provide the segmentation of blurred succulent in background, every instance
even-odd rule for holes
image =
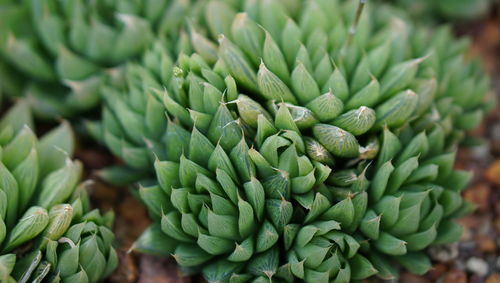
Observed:
[[[496,0],[441,0],[437,1],[429,0],[420,1],[404,0],[395,0],[396,3],[407,10],[411,14],[421,19],[425,18],[433,20],[440,19],[459,22],[475,20],[485,15],[490,11]]]
[[[104,102],[101,120],[97,121],[86,121],[86,127],[89,133],[99,141],[107,146],[114,155],[121,157],[129,169],[122,167],[107,168],[101,171],[101,177],[112,183],[129,184],[144,176],[144,172],[152,171],[155,158],[154,154],[163,159],[167,156],[166,149],[164,143],[179,136],[187,135],[186,130],[176,123],[167,121],[163,101],[162,86],[173,83],[173,51],[168,48],[172,45],[166,40],[157,40],[149,49],[145,51],[140,61],[128,63],[124,73],[127,87],[123,89],[109,86],[103,87],[102,91]],[[170,153],[171,160],[178,160],[179,154]],[[178,48],[184,48],[180,44]]]
[[[83,111],[91,109],[99,103],[101,85],[108,84],[119,86],[125,83],[121,79],[121,64],[137,56],[151,43],[155,31],[175,37],[189,5],[190,1],[80,1],[51,1],[7,1],[0,6],[0,13],[6,21],[0,24],[0,52],[8,63],[30,80],[23,82],[24,91],[12,91],[14,80],[1,88],[12,95],[22,93],[29,98],[37,115],[44,117],[72,117]]]
[[[467,173],[452,170],[457,142],[463,139],[465,131],[476,126],[491,106],[484,100],[490,84],[477,61],[471,62],[465,55],[467,40],[455,41],[446,27],[434,32],[411,24],[399,10],[386,6],[368,7],[363,15],[364,0],[356,9],[356,1],[262,1],[209,1],[203,17],[194,19],[190,29],[190,45],[194,53],[181,53],[174,68],[168,56],[155,56],[157,64],[131,67],[132,83],[126,93],[109,92],[103,122],[89,125],[100,132],[108,146],[131,166],[141,167],[156,156],[155,167],[159,185],[142,187],[139,194],[157,221],[136,241],[135,250],[163,255],[172,254],[186,272],[202,272],[209,282],[286,281],[348,282],[377,274],[386,279],[397,277],[396,262],[415,273],[423,274],[431,267],[424,251],[430,245],[456,241],[462,230],[452,219],[471,210],[471,205],[463,202],[460,193],[470,177]]]
[[[68,124],[64,123],[38,140],[32,131],[33,125],[28,104],[22,100],[11,108],[0,121],[0,282],[58,282],[62,280],[81,282],[96,282],[107,276],[116,268],[118,260],[112,245],[115,235],[110,231],[114,216],[111,212],[101,216],[98,210],[90,210],[89,201],[86,191],[87,183],[79,184],[82,172],[82,164],[69,158],[73,151],[74,145],[73,136]]]

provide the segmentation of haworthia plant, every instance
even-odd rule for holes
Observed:
[[[28,104],[22,100],[11,108],[0,121],[0,282],[58,282],[63,281],[86,282],[96,282],[108,276],[116,267],[118,263],[117,255],[113,247],[114,235],[111,229],[114,216],[111,212],[103,215],[97,210],[91,210],[86,190],[88,184],[84,183],[79,184],[82,172],[82,163],[70,159],[74,146],[73,136],[69,125],[65,123],[38,139],[31,129],[33,125]]]
[[[376,275],[384,279],[393,279],[398,277],[397,262],[413,273],[424,274],[431,266],[424,249],[432,245],[449,243],[458,240],[461,229],[454,219],[471,211],[474,207],[461,199],[460,192],[468,182],[471,174],[453,170],[454,152],[444,149],[445,137],[438,126],[429,134],[408,128],[397,136],[386,128],[381,135],[381,154],[369,165],[365,164],[353,169],[333,171],[328,167],[307,157],[303,140],[293,131],[271,132],[264,138],[262,147],[254,148],[240,135],[234,119],[227,112],[226,120],[213,120],[214,129],[232,122],[235,129],[206,136],[194,127],[186,144],[171,143],[168,147],[186,149],[177,162],[156,160],[155,165],[159,185],[140,188],[139,194],[157,222],[148,228],[134,246],[135,250],[160,255],[172,255],[187,274],[201,272],[209,282],[236,282],[259,281],[293,282],[298,280],[328,282],[347,282]],[[228,110],[221,104],[216,117]]]
[[[15,80],[9,80],[8,85],[0,87],[12,95],[24,94],[29,97],[35,113],[43,117],[73,117],[84,111],[96,107],[100,101],[100,87],[105,84],[119,86],[124,84],[121,75],[121,64],[137,56],[152,42],[155,32],[177,38],[179,27],[190,5],[190,1],[171,1],[167,0],[151,1],[60,1],[54,0],[46,1],[5,1],[0,6],[0,14],[5,21],[0,26],[0,53],[14,70],[22,74],[20,78],[26,79],[21,92],[18,85],[14,85]],[[10,77],[14,77],[10,72],[6,72]]]
[[[476,126],[490,106],[483,100],[490,84],[478,63],[464,58],[465,41],[454,41],[446,27],[433,33],[412,24],[399,13],[386,6],[366,7],[353,1],[248,1],[236,2],[208,1],[204,16],[192,20],[189,33],[192,54],[181,54],[172,69],[172,60],[159,56],[156,65],[134,66],[131,74],[137,78],[126,93],[110,92],[102,124],[88,124],[100,134],[108,146],[131,166],[138,168],[153,158],[159,185],[142,187],[139,193],[156,221],[135,244],[136,250],[174,257],[185,272],[202,273],[208,282],[291,282],[295,281],[346,282],[376,275],[389,280],[398,276],[396,262],[413,273],[423,274],[431,267],[424,250],[432,245],[457,241],[461,231],[453,219],[473,209],[459,195],[470,177],[468,173],[452,170],[456,146],[467,130]],[[128,97],[126,104],[118,97]]]
[[[342,223],[330,217],[323,217],[326,208],[334,202],[333,195],[325,195],[329,189],[324,183],[332,169],[308,158],[305,154],[305,144],[295,131],[272,132],[264,140],[261,149],[252,148],[242,135],[240,127],[223,103],[216,111],[211,134],[207,136],[194,127],[186,144],[169,143],[170,148],[183,146],[187,149],[177,162],[156,160],[155,165],[160,185],[140,188],[139,194],[150,210],[152,216],[159,221],[145,232],[135,245],[136,250],[165,255],[172,254],[178,263],[188,272],[202,271],[208,282],[231,280],[285,280],[290,282],[293,278],[309,280],[329,269],[332,276],[344,280],[351,277],[350,264],[357,261],[368,262],[362,255],[358,254],[359,244],[348,232],[340,230]],[[306,260],[316,253],[322,254],[315,259]]]

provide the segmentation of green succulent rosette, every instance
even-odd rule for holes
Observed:
[[[38,139],[31,129],[33,125],[28,104],[23,101],[13,106],[4,116],[0,123],[0,282],[58,282],[67,280],[79,282],[96,282],[108,276],[117,266],[117,256],[112,246],[114,235],[110,229],[113,221],[113,213],[102,215],[96,210],[91,211],[86,191],[87,183],[79,184],[82,172],[82,164],[69,158],[73,151],[74,143],[72,133],[67,122]]]
[[[439,125],[429,131],[417,131],[411,128],[404,128],[397,135],[386,128],[380,136],[381,146],[379,155],[372,163],[355,169],[343,170],[332,173],[329,181],[335,184],[335,192],[347,195],[356,193],[354,183],[363,180],[368,197],[366,209],[356,232],[361,246],[361,253],[365,254],[378,272],[377,276],[383,279],[394,279],[399,274],[395,266],[400,265],[414,274],[425,274],[432,266],[426,252],[427,247],[457,242],[461,235],[462,227],[454,220],[473,211],[474,205],[463,200],[460,193],[468,183],[472,175],[468,172],[453,169],[456,151],[455,145],[447,143],[447,139]]]
[[[19,73],[17,77],[28,79],[22,86],[23,91],[13,91],[9,88],[2,86],[11,95],[23,94],[29,98],[35,112],[42,117],[73,117],[77,114],[96,107],[100,101],[100,88],[106,84],[118,86],[122,85],[121,64],[139,55],[152,42],[154,31],[176,37],[178,33],[179,25],[191,5],[189,1],[62,1],[52,0],[50,1],[6,1],[0,5],[0,12],[6,20],[0,27],[0,53],[6,62]]]
[[[157,220],[141,237],[134,246],[135,250],[162,255],[172,255],[184,270],[191,273],[202,272],[209,282],[245,282],[249,281],[268,282],[271,278],[279,282],[291,282],[295,279],[331,278],[346,283],[352,276],[362,278],[372,274],[360,274],[357,269],[371,266],[366,258],[356,252],[361,245],[348,233],[341,230],[341,224],[327,215],[326,208],[330,208],[333,197],[324,183],[331,172],[330,168],[318,162],[310,160],[305,154],[305,145],[298,133],[291,131],[269,131],[258,149],[249,146],[240,127],[225,104],[221,104],[216,111],[206,136],[195,127],[184,142],[173,142],[168,144],[167,148],[183,150],[177,162],[156,160],[155,164],[159,185],[140,188],[139,195],[150,210],[152,217]],[[366,194],[353,198],[355,203],[366,199]],[[319,251],[322,255],[315,259],[311,257]]]
[[[156,223],[147,229],[134,245],[136,251],[166,256],[172,255],[186,273],[201,273],[208,282],[294,282],[301,279],[307,282],[348,282],[376,275],[384,279],[398,278],[399,265],[414,273],[423,274],[432,266],[425,252],[429,246],[455,242],[460,237],[461,227],[453,220],[470,212],[475,207],[461,199],[460,192],[470,180],[470,173],[453,170],[455,151],[453,143],[449,144],[441,127],[437,125],[429,133],[406,127],[396,134],[385,128],[380,135],[380,154],[370,163],[363,162],[351,169],[334,171],[329,167],[307,157],[305,141],[295,131],[270,129],[263,135],[261,145],[247,141],[240,126],[225,105],[221,103],[205,135],[195,126],[183,141],[170,142],[166,147],[179,150],[181,155],[177,162],[156,160],[155,165],[159,185],[140,188],[139,194]]]
[[[111,182],[129,183],[152,171],[155,158],[154,154],[163,160],[169,155],[171,160],[178,160],[179,154],[167,153],[163,144],[176,135],[185,135],[186,130],[178,124],[166,119],[166,110],[163,101],[164,94],[161,86],[173,83],[173,69],[174,65],[172,59],[174,51],[170,50],[168,40],[158,40],[146,51],[138,62],[130,62],[125,69],[126,88],[118,88],[109,86],[102,88],[104,103],[102,110],[101,120],[85,122],[86,129],[94,138],[106,146],[113,154],[122,158],[128,168],[122,167],[115,167],[105,169],[99,172],[103,178]],[[181,50],[186,48],[184,44],[187,40],[184,33],[185,40],[181,40],[177,46]]]
[[[195,127],[184,142],[172,142],[168,146],[183,151],[178,162],[156,160],[155,165],[159,186],[140,187],[139,194],[156,221],[138,240],[133,248],[138,251],[166,256],[171,254],[187,274],[201,272],[209,282],[294,282],[298,280],[328,282],[347,282],[376,275],[384,279],[398,278],[398,264],[414,273],[423,274],[432,267],[425,251],[429,246],[454,242],[460,237],[461,229],[454,219],[470,212],[474,207],[461,199],[460,192],[468,182],[471,174],[453,169],[455,150],[453,144],[448,144],[443,130],[438,125],[428,133],[404,127],[397,135],[386,128],[380,136],[380,154],[371,164],[361,163],[354,169],[333,171],[328,167],[307,157],[305,144],[296,131],[270,129],[263,137],[262,145],[251,147],[241,134],[242,130],[223,103],[217,111],[206,136]]]

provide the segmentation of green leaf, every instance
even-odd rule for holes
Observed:
[[[350,133],[344,130],[334,126],[323,124],[318,124],[313,127],[313,133],[316,139],[331,153],[336,156],[347,158],[353,158],[359,156],[359,146],[358,142],[354,136]]]
[[[254,252],[254,245],[255,245],[253,237],[251,237],[247,239],[240,243],[236,243],[236,247],[235,247],[233,252],[228,256],[228,260],[235,262],[244,262],[249,260],[252,256]]]
[[[391,255],[402,255],[406,254],[407,251],[406,246],[406,242],[395,237],[387,233],[381,231],[379,239],[374,242],[375,247],[380,251],[386,254]]]
[[[256,246],[255,250],[258,254],[259,253],[266,251],[272,248],[277,242],[279,238],[279,235],[276,229],[269,221],[265,220],[257,234],[256,241]]]
[[[332,120],[342,113],[344,106],[343,102],[337,96],[333,95],[331,88],[330,91],[311,100],[306,106],[309,109],[313,112],[315,116],[322,122],[328,122]]]
[[[262,115],[269,120],[271,120],[270,114],[258,103],[256,101],[245,95],[240,94],[235,102],[237,106],[240,117],[244,122],[252,127],[257,128],[258,124],[258,115]]]
[[[200,232],[198,236],[197,244],[204,250],[210,254],[215,255],[219,255],[227,253],[234,249],[234,243],[233,241],[218,237],[204,234]]]
[[[395,224],[399,216],[400,206],[401,201],[402,197],[397,197],[389,195],[390,196],[385,196],[381,199],[375,205],[375,210],[381,217],[381,223],[383,228],[390,227]]]
[[[321,95],[320,90],[316,82],[310,73],[306,69],[303,62],[299,62],[293,71],[291,77],[291,82],[293,90],[299,101],[303,106]]]
[[[331,124],[343,129],[355,136],[361,135],[370,130],[374,124],[376,119],[376,115],[374,111],[370,108],[363,106],[359,108],[354,110],[349,111],[334,119]]]
[[[415,274],[419,275],[423,275],[431,269],[432,265],[428,256],[423,253],[417,252],[412,252],[414,253],[409,253],[405,255],[397,256],[397,262],[401,264],[404,268]]]
[[[168,161],[163,161],[155,160],[154,166],[155,168],[157,179],[160,185],[164,192],[168,195],[171,193],[172,188],[176,188],[180,185],[179,174],[179,165],[180,164]]]
[[[258,220],[260,221],[263,216],[265,204],[265,192],[263,187],[261,183],[253,176],[250,181],[244,184],[244,188],[246,197],[248,201],[252,206]]]
[[[378,106],[375,110],[377,115],[376,126],[380,128],[385,126],[390,127],[398,127],[409,121],[407,120],[412,117],[418,103],[418,96],[414,92],[410,90],[405,91],[401,92]]]
[[[288,102],[295,104],[297,103],[295,97],[292,93],[288,87],[280,78],[270,71],[269,71],[264,63],[260,63],[259,70],[257,76],[257,80],[258,86],[262,95],[265,99],[272,100]]]
[[[264,63],[268,66],[270,71],[275,74],[283,81],[286,83],[288,83],[290,79],[290,76],[286,60],[281,50],[269,32],[265,31],[265,35],[264,44],[262,50],[263,55],[262,55]]]
[[[0,277],[1,281],[6,282],[8,282],[9,276],[13,270],[16,262],[16,258],[15,254],[6,254],[0,256]]]
[[[168,256],[173,253],[177,244],[175,240],[169,237],[164,233],[163,233],[159,224],[157,223],[153,223],[148,227],[134,243],[135,244],[131,247],[135,250],[140,252],[158,255],[164,256]]]
[[[34,238],[44,231],[49,223],[49,216],[46,210],[41,207],[33,206],[26,211],[23,216],[13,228],[10,232],[3,250],[7,252]]]
[[[264,40],[264,34],[261,28],[245,13],[237,13],[234,19],[231,27],[232,37],[235,43],[236,44],[241,47],[248,57],[250,58],[254,65],[258,64],[260,59],[262,56],[262,47]]]
[[[379,101],[380,97],[380,86],[378,81],[373,77],[372,80],[363,88],[357,92],[352,95],[345,105],[345,109],[349,110],[358,108],[362,106],[369,107],[373,107]]]
[[[417,73],[418,68],[420,63],[426,59],[424,58],[419,58],[410,60],[391,66],[389,70],[385,73],[381,81],[381,91],[383,98],[387,98],[408,86],[414,79]]]
[[[257,91],[257,77],[249,62],[247,61],[245,56],[242,52],[236,45],[229,41],[225,36],[222,35],[218,37],[219,43],[219,56],[223,59],[225,64],[228,68],[232,76],[243,86],[248,89],[252,91]]]
[[[268,217],[278,232],[282,232],[284,228],[290,221],[292,219],[293,209],[292,203],[284,199],[279,200],[277,199],[267,199],[266,202],[266,210]]]
[[[351,274],[352,279],[357,280],[365,279],[378,273],[378,271],[372,264],[368,259],[361,255],[357,254],[354,257],[349,260],[349,262],[352,272],[352,276]]]
[[[254,256],[248,264],[247,269],[250,273],[256,276],[263,276],[267,278],[272,278],[277,271],[279,264],[279,251],[277,247],[274,247],[261,254]]]
[[[45,178],[42,184],[41,190],[36,201],[37,205],[49,209],[56,204],[65,202],[73,193],[80,179],[83,170],[82,165],[78,160],[74,162],[67,158],[65,167],[53,172]]]
[[[73,218],[73,209],[71,205],[67,204],[60,204],[52,207],[49,212],[49,220],[48,224],[43,232],[43,236],[42,241],[39,248],[43,250],[48,241],[57,241],[60,237],[64,235],[70,226]]]
[[[210,260],[213,256],[209,254],[197,246],[193,245],[181,244],[175,250],[173,256],[179,265],[188,267],[200,265]]]
[[[221,215],[216,214],[210,210],[208,210],[208,229],[211,235],[231,240],[237,240],[240,238],[238,228],[238,220],[235,216]]]
[[[365,235],[371,239],[376,240],[378,239],[380,232],[380,228],[381,216],[376,214],[373,210],[368,210],[361,222],[360,227],[361,232]]]
[[[250,235],[254,229],[255,219],[254,212],[252,206],[247,202],[241,198],[238,198],[238,216],[239,214],[238,221],[238,225],[239,233],[242,238],[246,238],[250,236]]]

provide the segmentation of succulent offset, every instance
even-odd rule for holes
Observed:
[[[34,110],[41,117],[73,117],[82,112],[96,107],[100,101],[100,87],[105,84],[113,84],[117,86],[122,84],[120,66],[129,59],[138,55],[153,41],[153,30],[176,37],[177,28],[189,6],[190,1],[59,1],[55,0],[45,1],[7,1],[0,6],[0,14],[6,19],[4,24],[0,24],[0,52],[12,68],[23,75],[17,76],[29,81],[24,82],[22,91],[13,91],[14,80],[9,79],[9,84],[1,88],[13,95],[23,95],[29,97]],[[8,72],[9,77],[17,78]]]
[[[470,177],[467,173],[453,170],[455,147],[466,131],[475,127],[491,106],[484,99],[490,83],[478,63],[465,57],[466,41],[454,41],[448,29],[443,28],[433,33],[412,24],[397,10],[384,6],[368,7],[366,12],[354,1],[261,1],[209,1],[202,19],[194,19],[190,27],[190,43],[194,52],[180,55],[171,74],[172,59],[158,60],[155,66],[134,67],[132,86],[122,97],[130,97],[128,106],[113,93],[99,129],[119,137],[105,142],[133,168],[154,158],[159,185],[140,188],[140,195],[158,222],[150,227],[137,242],[135,248],[140,251],[173,256],[186,272],[202,272],[209,282],[267,282],[272,279],[291,283],[295,280],[347,282],[375,275],[388,279],[397,277],[396,262],[415,273],[423,274],[431,267],[424,250],[429,246],[457,241],[462,229],[452,220],[473,208],[461,199],[460,193]],[[146,134],[155,128],[156,137]],[[164,111],[168,118],[159,120]]]
[[[73,152],[74,143],[71,130],[66,123],[46,134],[39,141],[31,129],[33,127],[28,104],[23,101],[13,106],[0,122],[0,282],[57,282],[61,281],[96,282],[108,276],[116,267],[118,263],[117,255],[112,246],[114,235],[111,229],[114,215],[110,212],[102,216],[98,210],[90,210],[85,182],[79,185],[83,165],[77,161],[73,161],[67,156]]]

